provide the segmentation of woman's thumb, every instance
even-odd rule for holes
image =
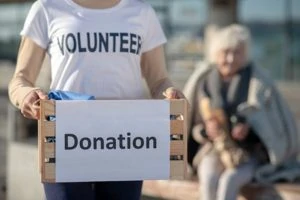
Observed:
[[[48,97],[44,92],[40,90],[36,90],[36,94],[38,95],[39,99],[48,99]]]

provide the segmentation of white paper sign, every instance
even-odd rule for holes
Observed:
[[[164,179],[169,179],[170,169],[169,159],[170,153],[170,108],[169,101],[163,100],[116,100],[112,101],[98,100],[92,100],[88,101],[56,101],[56,182],[63,182],[107,181],[135,180]]]

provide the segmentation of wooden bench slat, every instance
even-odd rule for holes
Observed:
[[[200,185],[197,181],[185,180],[181,181],[171,180],[147,180],[149,181],[144,181],[143,185],[142,194],[147,196],[159,198],[169,199],[186,200],[198,200],[200,195],[199,190]],[[272,185],[265,185],[254,183],[250,183],[243,187],[241,193],[237,199],[240,200],[300,200],[300,183],[276,183]]]
[[[280,184],[276,184],[276,188],[279,190],[281,190],[293,192],[298,194],[299,196],[299,200],[300,198],[300,183],[278,183]]]

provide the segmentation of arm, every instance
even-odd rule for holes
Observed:
[[[37,100],[41,99],[45,99],[48,97],[40,89],[35,87],[34,85],[41,68],[45,55],[46,50],[42,48],[35,43],[30,39],[26,37],[22,37],[19,49],[17,63],[15,71],[13,77],[10,82],[8,87],[10,100],[14,105],[20,109],[22,113],[25,117],[37,119],[38,117],[38,108],[34,104]]]
[[[166,97],[169,98],[184,98],[184,95],[179,91],[175,89],[174,90],[173,84],[169,78],[168,77],[166,69],[166,66],[164,52],[163,47],[162,45],[153,49],[142,54],[141,63],[142,74],[145,78],[148,86],[150,90],[152,97],[158,99]]]

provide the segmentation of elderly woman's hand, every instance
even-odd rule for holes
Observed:
[[[218,121],[214,118],[210,118],[212,119],[205,120],[204,125],[205,123],[205,130],[207,135],[209,139],[213,140],[219,136],[220,134],[220,127]]]
[[[244,140],[247,136],[249,132],[249,125],[245,123],[237,123],[233,128],[231,133],[233,138],[234,139],[240,141]]]

